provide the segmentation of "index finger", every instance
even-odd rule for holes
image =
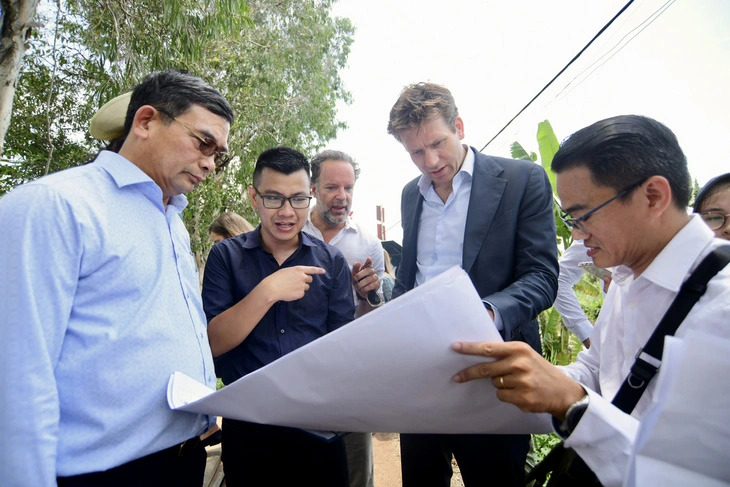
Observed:
[[[324,268],[313,266],[295,266],[296,268],[309,275],[316,274],[323,274],[327,272]]]
[[[498,358],[503,358],[515,352],[522,343],[523,342],[456,342],[452,345],[452,349],[462,354],[469,355],[473,355]]]

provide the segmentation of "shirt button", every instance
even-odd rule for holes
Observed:
[[[284,334],[285,332],[284,328],[283,330],[282,328],[280,331],[281,334]]]

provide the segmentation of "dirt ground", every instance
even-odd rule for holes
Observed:
[[[374,474],[376,487],[402,487],[400,467],[400,450],[399,435],[396,433],[376,433],[373,437]],[[462,487],[464,486],[456,463],[452,462],[454,473],[451,482],[451,487]]]

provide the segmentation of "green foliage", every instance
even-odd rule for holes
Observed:
[[[552,160],[559,147],[559,143],[557,138],[549,121],[545,120],[538,124],[537,140],[541,159],[541,164],[548,175],[554,194],[556,194],[556,176],[551,167]]]
[[[527,152],[520,143],[515,141],[511,144],[510,149],[512,157],[515,159],[529,160],[535,162],[537,161],[537,154],[534,152],[527,153]]]
[[[209,81],[225,95],[237,116],[229,134],[229,149],[235,160],[188,195],[189,204],[183,215],[200,266],[211,244],[206,228],[224,210],[235,211],[254,223],[257,219],[248,202],[246,188],[250,184],[255,159],[264,149],[285,144],[312,156],[345,125],[336,119],[336,102],[351,100],[337,73],[346,65],[354,30],[349,20],[331,17],[332,0],[281,0],[276,2],[232,0],[124,0],[67,0],[60,18],[56,51],[52,50],[55,22],[40,18],[46,27],[37,30],[22,70],[13,113],[13,124],[4,145],[9,161],[0,165],[0,196],[15,186],[43,175],[48,154],[53,152],[51,172],[87,162],[104,144],[89,137],[88,122],[102,104],[137,84],[142,77],[153,71],[170,68],[185,69]],[[51,83],[54,54],[59,63],[52,90]],[[50,92],[51,104],[45,103]]]
[[[349,102],[350,96],[343,86],[337,72],[345,66],[354,31],[348,19],[334,18],[330,15],[331,1],[307,1],[285,0],[275,3],[255,0],[250,2],[250,14],[255,27],[238,34],[236,38],[215,48],[216,56],[210,59],[210,77],[227,98],[239,116],[232,127],[229,146],[237,158],[232,164],[189,195],[190,204],[185,217],[191,236],[191,243],[200,265],[211,244],[207,236],[207,226],[221,211],[236,211],[254,224],[257,220],[248,200],[246,189],[252,182],[254,163],[259,153],[268,148],[281,145],[293,147],[311,156],[345,126],[336,120],[336,104],[338,100]]]
[[[541,434],[531,435],[530,449],[527,456],[526,463],[526,469],[528,472],[536,465],[561,441],[559,436],[551,433],[552,434]]]
[[[558,365],[565,365],[574,361],[582,346],[578,339],[566,328],[560,315],[552,306],[538,316],[540,327],[544,357],[552,363]],[[545,120],[538,124],[537,139],[540,156],[540,163],[548,175],[553,189],[554,199],[553,211],[556,226],[558,247],[564,249],[572,245],[572,238],[571,231],[562,220],[555,187],[556,177],[550,166],[553,158],[559,147],[559,142],[549,121]],[[596,279],[588,275],[584,275],[576,287],[576,293],[580,302],[590,319],[594,322],[602,302],[602,294]],[[512,157],[536,161],[533,151],[530,156],[519,142],[514,142],[511,146]]]

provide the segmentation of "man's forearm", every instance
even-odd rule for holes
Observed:
[[[271,294],[267,292],[265,287],[259,284],[245,297],[233,306],[210,320],[208,324],[208,336],[213,356],[217,357],[231,350],[244,341],[269,310],[276,300]]]

